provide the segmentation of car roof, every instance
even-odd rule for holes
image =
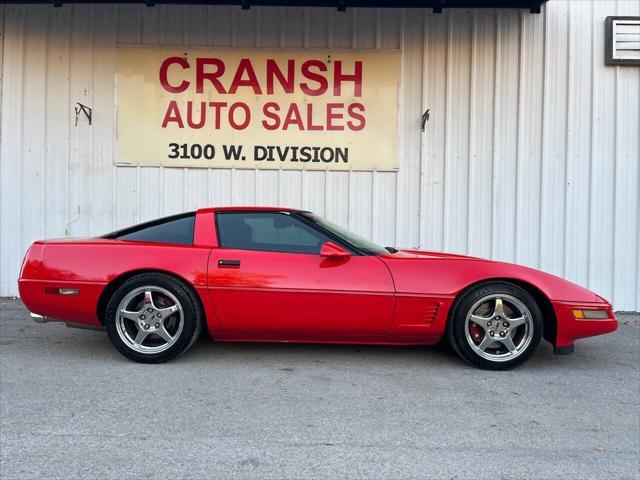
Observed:
[[[296,212],[305,211],[298,209],[283,207],[278,207],[256,206],[225,206],[223,207],[211,207],[198,209],[196,213],[208,213],[216,211],[277,211]]]

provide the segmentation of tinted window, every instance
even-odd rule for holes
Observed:
[[[110,238],[129,241],[136,241],[191,245],[193,244],[193,240],[195,220],[195,213],[189,213],[168,217],[121,230],[104,236],[106,238]]]
[[[323,243],[331,239],[290,215],[282,213],[268,212],[260,213],[248,212],[246,213],[217,213],[217,220],[218,233],[221,246],[228,248],[284,252],[318,254]]]
[[[390,253],[385,248],[378,245],[338,225],[328,221],[310,212],[302,212],[299,214],[309,221],[328,231],[332,234],[344,240],[348,243],[360,250],[367,253],[376,255]]]

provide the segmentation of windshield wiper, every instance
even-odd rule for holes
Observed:
[[[393,254],[398,252],[399,250],[393,247],[387,247],[389,246],[385,247],[384,247],[388,252]]]

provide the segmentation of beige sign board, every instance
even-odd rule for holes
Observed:
[[[117,50],[116,86],[117,124],[117,165],[269,169],[350,170],[397,170],[397,104],[399,57],[398,51],[317,50],[307,49],[153,48],[120,46]]]

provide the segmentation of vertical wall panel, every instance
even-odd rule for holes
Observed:
[[[305,9],[300,7],[283,8],[281,17],[282,19],[281,28],[283,40],[283,47],[294,48],[301,48],[305,46]]]
[[[354,9],[348,9],[343,12],[338,11],[335,9],[329,9],[328,26],[330,38],[330,42],[329,46],[332,48],[352,48],[355,42],[355,34],[354,30],[357,13]]]
[[[163,43],[167,45],[181,45],[186,44],[187,37],[186,18],[185,12],[190,7],[182,5],[173,5],[170,4],[166,5],[157,6],[164,11]],[[147,13],[143,11],[139,12],[143,19],[146,14]]]
[[[17,294],[16,279],[23,251],[35,238],[96,234],[152,218],[207,205],[276,204],[309,209],[385,245],[438,249],[515,261],[564,276],[611,299],[617,309],[640,310],[639,189],[640,70],[636,67],[608,67],[604,65],[604,18],[609,15],[640,15],[640,5],[634,1],[549,1],[540,16],[513,10],[448,10],[436,15],[429,10],[301,8],[160,5],[152,8],[140,5],[0,6],[0,295]],[[373,49],[399,49],[401,54],[398,118],[398,172],[267,171],[114,166],[115,132],[114,76],[116,44]],[[93,125],[80,116],[75,126],[75,101],[93,107]],[[420,132],[420,117],[427,108],[431,113],[424,132]]]
[[[278,186],[279,174],[278,170],[260,170],[255,172],[255,179],[256,185],[255,189],[256,193],[256,204],[260,205],[269,206],[278,205],[279,201],[279,190]],[[314,191],[314,189],[310,189],[307,191]]]
[[[589,221],[589,275],[588,284],[607,299],[612,299],[613,291],[613,240],[615,209],[613,193],[614,189],[616,125],[615,111],[616,85],[616,68],[597,68],[598,63],[604,58],[604,42],[592,41],[593,46],[592,65],[592,86],[593,90],[591,119],[592,123],[591,150],[591,176],[589,188],[592,198]],[[603,2],[594,3],[593,25],[595,38],[604,38],[604,19],[612,13],[609,5]]]
[[[306,46],[310,48],[325,48],[329,46],[329,23],[328,19],[333,9],[327,8],[305,8],[305,38]]]
[[[3,71],[3,64],[4,42],[4,30],[5,26],[4,21],[4,13],[5,9],[4,5],[0,5],[0,107],[2,106],[2,97]],[[1,107],[0,110],[0,127],[2,123],[1,111]],[[2,139],[0,135],[0,150],[1,148],[1,143]]]
[[[324,187],[326,176],[325,172],[319,171],[302,171],[302,195],[303,195],[301,208],[307,210],[314,212],[319,215],[324,215],[324,199],[325,187]]]
[[[161,6],[156,12],[147,12],[132,5],[118,5],[116,9],[115,24],[115,38],[116,44],[140,44],[143,38],[155,37],[161,43],[164,38],[164,31],[163,26],[164,10]],[[146,210],[137,211],[141,201],[138,192],[138,185],[144,182],[138,167],[123,167],[121,168],[114,168],[112,196],[113,200],[113,229],[120,228],[130,223],[138,222],[142,218],[146,218]],[[159,192],[162,185],[163,168],[159,170],[158,188]],[[165,214],[164,197],[160,200],[161,210]],[[110,74],[115,76],[115,68]],[[75,6],[76,10],[83,8]]]
[[[93,205],[90,199],[94,175],[92,151],[94,134],[96,126],[90,125],[84,113],[76,115],[73,109],[68,113],[71,119],[68,171],[67,231],[70,236],[78,236],[91,231],[91,219],[93,215]],[[89,7],[72,7],[70,33],[69,99],[74,108],[81,104],[92,107],[94,98],[93,77],[94,53],[95,55],[93,27],[93,6]],[[98,126],[98,130],[101,134],[104,130]],[[135,211],[135,204],[131,210]],[[137,218],[133,214],[131,218]]]
[[[614,282],[613,287],[614,299],[623,305],[632,305],[637,298],[639,272],[635,267],[638,263],[639,248],[638,235],[638,225],[640,214],[640,204],[638,200],[639,178],[639,168],[638,155],[640,151],[639,137],[640,123],[637,112],[626,111],[625,105],[640,105],[640,79],[637,71],[624,70],[618,67],[617,77],[616,122],[617,127],[615,147],[616,156],[615,169],[615,190],[614,246]]]
[[[493,145],[494,97],[496,33],[496,25],[495,14],[481,12],[474,16],[471,43],[469,126],[469,168],[468,177],[464,179],[468,190],[467,233],[466,243],[469,254],[487,257],[491,256],[492,223]]]
[[[45,218],[45,235],[55,237],[64,237],[68,215],[67,208],[68,199],[69,139],[71,125],[70,121],[61,121],[61,117],[65,118],[70,109],[69,87],[70,51],[69,31],[71,19],[71,9],[58,9],[49,16],[49,33],[47,41],[47,72],[45,113],[46,123],[45,127],[46,147],[45,161],[47,165],[46,198],[46,205],[42,214]],[[113,172],[113,163],[108,156],[104,161],[108,164],[106,172]],[[106,106],[109,112],[114,105],[110,101]],[[111,206],[111,198],[107,195],[105,199],[107,204]],[[109,145],[113,143],[111,138],[100,136],[106,138]],[[106,118],[113,118],[109,113]]]
[[[467,212],[469,201],[468,193],[469,163],[470,99],[477,93],[471,81],[472,57],[473,17],[463,12],[456,12],[449,15],[448,55],[449,59],[446,75],[447,86],[446,105],[446,133],[444,175],[444,208],[443,237],[445,250],[463,252],[467,250]]]
[[[259,20],[260,10],[256,8],[245,10],[235,8],[230,10],[232,13],[232,46],[245,47],[255,47],[258,43],[260,22]]]
[[[592,34],[591,28],[592,1],[571,2],[569,14],[569,55],[572,60],[569,64],[568,89],[570,93],[568,100],[566,168],[566,206],[565,265],[564,270],[567,277],[575,282],[585,284],[587,280],[587,272],[588,262],[583,261],[588,255],[588,220],[590,197],[589,189],[583,187],[589,183],[591,148],[590,149],[592,100],[591,91],[591,56],[580,54],[585,45],[589,45]]]
[[[518,88],[520,69],[520,50],[519,19],[517,11],[497,14],[496,65],[495,77],[494,138],[492,228],[492,258],[513,262],[515,255],[515,228],[516,182],[518,130]]]
[[[614,241],[613,245],[614,263],[613,301],[621,305],[633,305],[638,299],[640,286],[638,266],[640,252],[640,240],[638,236],[638,224],[640,220],[640,177],[640,139],[640,114],[637,109],[640,104],[640,70],[636,68],[628,68],[616,67],[616,104],[615,169],[615,196]],[[640,6],[636,1],[619,1],[617,15],[624,16],[640,16]],[[628,108],[632,104],[637,108]]]
[[[31,239],[23,239],[21,233],[23,227],[22,204],[23,193],[21,192],[23,163],[22,153],[23,135],[22,121],[23,107],[24,51],[24,21],[25,11],[24,7],[4,6],[3,70],[1,115],[2,123],[0,130],[0,237],[0,295],[17,295],[16,281],[24,247]],[[39,218],[30,219],[39,223]]]
[[[401,107],[398,112],[399,146],[399,170],[396,176],[397,204],[396,227],[396,242],[401,245],[419,247],[419,216],[421,155],[420,118],[422,114],[422,82],[423,78],[422,65],[424,42],[423,35],[424,13],[411,10],[404,10],[401,18],[402,32],[402,49],[400,78],[402,86],[399,93],[399,100]]]
[[[188,45],[195,45],[204,46],[209,44],[209,19],[208,15],[209,11],[209,7],[204,5],[190,5],[185,7],[184,17],[185,43]]]
[[[115,143],[115,118],[113,114],[115,101],[114,94],[114,68],[116,59],[114,46],[116,35],[116,11],[108,5],[94,5],[93,10],[92,28],[95,33],[93,37],[93,58],[92,73],[94,93],[91,106],[94,110],[92,132],[92,179],[89,195],[91,203],[91,234],[109,231],[115,228],[113,195],[116,186],[114,182],[115,172],[113,167]],[[145,210],[155,207],[154,211],[148,212],[147,218],[160,213],[157,201],[147,203],[139,201],[138,217],[143,219]],[[68,107],[63,99],[58,108],[50,110],[52,112],[63,111]],[[55,146],[55,133],[51,140]],[[55,9],[63,11],[68,9]],[[52,97],[57,95],[52,92]]]
[[[401,15],[401,11],[397,10],[378,9],[376,12],[376,28],[379,41],[377,45],[378,48],[399,49],[401,45],[401,30],[400,28],[401,24],[400,19]]]
[[[23,239],[41,238],[44,234],[44,222],[45,218],[42,214],[45,206],[47,169],[45,161],[45,115],[27,115],[22,117],[22,125],[24,140],[21,145],[22,149],[23,174],[21,178],[21,192],[30,192],[22,197],[22,216],[33,220],[21,223],[21,235]],[[24,29],[24,37],[23,92],[27,92],[23,97],[22,109],[26,112],[40,111],[45,103],[46,79],[46,48],[41,47],[46,44],[47,30],[47,16],[45,12],[35,6],[26,10]]]
[[[279,173],[279,185],[278,189],[279,193],[278,203],[280,206],[296,208],[301,204],[302,198],[302,171],[286,170],[281,170]]]
[[[271,8],[269,9],[262,9],[258,10],[259,28],[258,46],[266,48],[280,47],[284,42],[283,33],[283,21],[282,17],[283,13],[283,8]]]
[[[142,24],[154,23],[157,18],[158,29],[156,32],[159,41],[163,41],[164,35],[164,31],[161,26],[165,14],[163,8],[159,7],[156,11],[148,12],[142,9],[138,6],[130,5],[119,5],[115,7],[117,13],[116,20],[116,34],[118,43],[140,43],[142,36],[143,30],[141,26],[141,18],[146,19]]]
[[[328,219],[345,226],[348,225],[349,185],[349,172],[327,172],[325,183],[325,214]]]
[[[353,10],[356,14],[354,17],[354,35],[353,48],[362,48],[371,49],[376,48],[377,31],[376,30],[376,10],[368,8],[364,8],[362,9]]]
[[[542,155],[541,142],[542,131],[543,81],[544,64],[543,59],[544,41],[544,15],[527,16],[522,14],[520,21],[521,26],[520,37],[520,77],[518,97],[518,132],[516,203],[516,219],[515,262],[536,267],[540,253],[540,229],[539,218],[541,206],[540,191],[541,160]]]
[[[1,25],[0,32],[0,96],[2,91],[3,67],[3,54],[4,50],[3,46],[4,40],[4,9],[5,9],[4,5],[0,5],[0,27]],[[0,97],[0,106],[1,104],[1,95]],[[0,126],[1,124],[1,115],[0,117]]]
[[[233,25],[231,21],[232,13],[232,7],[228,6],[212,6],[208,8],[209,13],[208,22],[209,44],[219,46],[228,46],[232,44],[233,34]]]
[[[353,172],[350,176],[350,181],[349,190],[350,194],[349,203],[349,221],[347,227],[360,235],[371,238],[372,232],[372,206],[371,202],[373,185],[373,181],[372,172]]]
[[[396,174],[388,172],[373,172],[373,191],[373,197],[371,201],[372,215],[372,240],[384,246],[392,246],[398,244],[395,240],[396,204]]]
[[[138,207],[137,221],[146,221],[166,214],[164,207],[164,190],[160,186],[164,177],[164,169],[154,168],[138,167],[136,173],[136,187],[137,191],[136,200]],[[164,43],[165,35],[164,19],[166,13],[164,8],[150,8],[141,15],[139,27],[136,25],[132,28],[140,28],[140,35],[139,39],[141,44],[154,44],[158,45]]]
[[[228,205],[232,204],[231,182],[231,178],[233,171],[228,169],[210,169],[208,173],[208,205],[212,206],[219,205]]]
[[[448,87],[446,82],[450,47],[449,37],[450,31],[450,21],[441,18],[439,14],[428,14],[424,25],[423,40],[424,45],[422,89],[424,108],[430,110],[430,117],[421,136],[421,172],[419,189],[420,193],[420,238],[425,247],[436,250],[443,248],[444,202],[444,189],[446,126],[447,113],[446,106],[446,99],[448,95]]]
[[[3,70],[3,65],[5,26],[4,20],[5,10],[5,6],[0,4],[0,188],[4,189],[4,184],[2,181],[2,175],[6,172],[5,169],[8,165],[5,166],[1,156],[3,152],[3,138],[1,134],[2,118],[2,111],[3,77],[4,79]],[[2,218],[3,206],[3,201],[7,201],[3,197],[2,191],[0,189],[0,235],[5,234]],[[2,252],[0,248],[0,290],[3,288],[1,284],[3,268],[2,264],[3,264]],[[0,237],[0,242],[2,242],[2,237]]]
[[[555,8],[545,8],[545,69],[543,106],[544,110],[542,138],[543,146],[541,164],[542,169],[541,186],[542,197],[540,215],[541,230],[540,235],[540,259],[539,266],[546,271],[563,276],[564,272],[564,262],[566,207],[565,202],[566,168],[567,104],[569,96],[567,87],[570,58],[568,48],[568,16],[569,2],[559,2],[554,4]]]

